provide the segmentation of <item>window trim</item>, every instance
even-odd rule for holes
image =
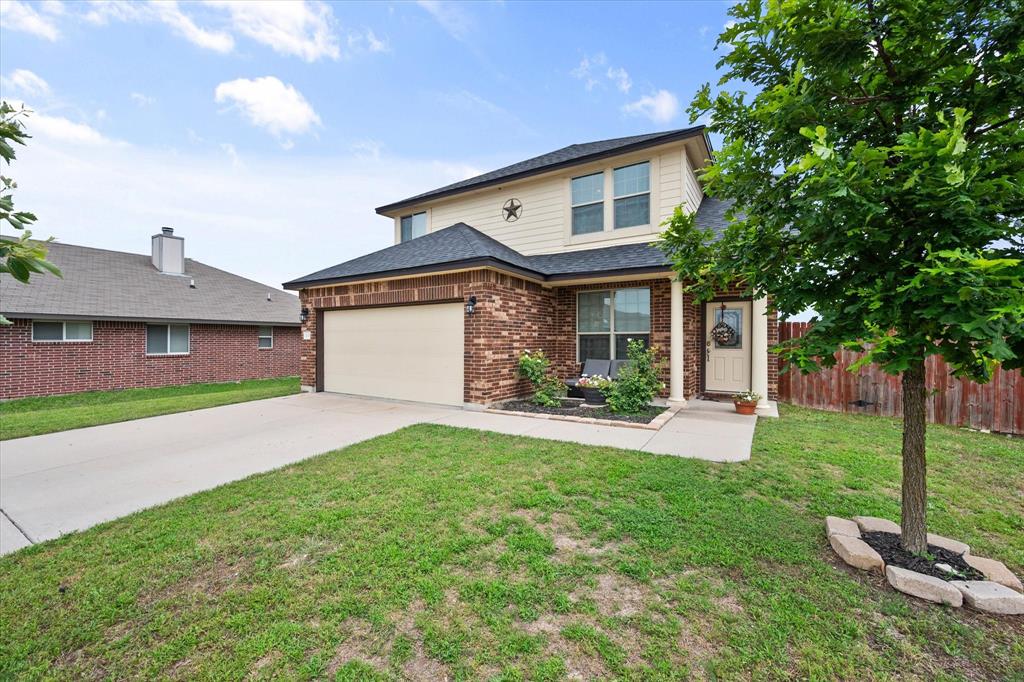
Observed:
[[[569,184],[570,221],[569,230],[572,237],[583,237],[590,235],[602,234],[607,231],[606,224],[606,196],[605,187],[606,183],[605,172],[605,168],[600,170],[570,177]],[[576,180],[594,176],[601,176],[602,190],[602,195],[600,200],[581,203],[574,203],[572,197],[572,183]],[[602,219],[601,229],[593,232],[575,233],[574,228],[574,209],[591,206],[602,205]]]
[[[648,227],[651,225],[651,215],[652,207],[651,203],[653,180],[653,165],[650,160],[642,161],[632,162],[622,166],[614,167],[612,170],[612,231]],[[648,196],[648,218],[647,222],[634,225],[629,225],[620,227],[615,225],[615,206],[617,201],[623,199],[627,199],[644,195]],[[614,171],[619,170],[646,164],[648,167],[648,188],[646,191],[620,195],[615,195],[614,184]]]
[[[92,320],[55,320],[41,319],[37,320],[33,319],[31,323],[31,343],[92,343],[94,340],[94,324]],[[37,322],[44,323],[61,324],[61,339],[36,339],[35,326]],[[88,339],[67,339],[67,333],[66,326],[68,322],[79,324],[89,324],[90,335]]]
[[[428,208],[423,210],[415,211],[398,216],[396,220],[397,239],[397,243],[404,243],[407,241],[413,241],[418,236],[412,236],[407,240],[402,239],[402,222],[404,218],[412,218],[420,214],[424,215],[424,233],[418,237],[425,236],[430,233],[430,218]]]
[[[680,159],[674,159],[674,149],[660,150],[656,149],[642,151],[581,165],[561,175],[563,216],[562,245],[569,247],[577,245],[605,242],[612,244],[628,240],[633,241],[661,231],[660,221],[662,217],[662,172],[671,173],[677,169],[682,170],[682,160],[686,154],[685,149],[679,152]],[[650,163],[649,212],[649,224],[618,228],[614,228],[614,184],[613,171],[617,168],[632,166],[641,163]],[[572,233],[572,179],[598,173],[604,173],[604,229],[597,232],[578,234]],[[666,158],[665,154],[671,154],[673,158]],[[683,205],[688,200],[684,196]]]
[[[576,291],[576,332],[575,336],[576,350],[576,362],[581,363],[580,350],[580,336],[604,336],[609,338],[609,355],[611,360],[627,358],[615,358],[616,345],[615,340],[616,335],[633,333],[639,335],[651,336],[651,301],[650,297],[651,287],[647,286],[625,286],[616,288],[600,289],[585,289]],[[649,307],[648,316],[649,322],[647,331],[634,330],[630,331],[616,332],[615,323],[615,293],[621,291],[631,289],[646,289],[648,293]],[[610,295],[609,332],[579,332],[579,299],[581,294],[594,294],[597,293],[606,293]]]
[[[257,350],[272,350],[274,346],[274,327],[272,326],[262,325],[257,327]],[[270,338],[270,346],[261,346],[260,341],[267,338]],[[268,329],[270,333],[267,335],[261,334],[261,330]]]
[[[185,356],[190,355],[191,349],[191,325],[187,323],[186,324],[174,323],[146,323],[145,354],[148,357]],[[167,352],[159,353],[150,352],[148,345],[149,333],[148,331],[149,327],[163,327],[166,329],[167,341]],[[173,326],[182,326],[186,327],[187,333],[187,350],[183,352],[174,352],[170,351],[170,328]]]

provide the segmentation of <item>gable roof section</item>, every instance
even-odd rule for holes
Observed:
[[[103,319],[279,325],[299,325],[300,305],[297,296],[212,267],[191,259],[186,259],[185,276],[160,273],[152,264],[150,256],[52,242],[48,247],[48,259],[61,269],[63,278],[47,274],[33,275],[29,284],[22,284],[7,274],[0,274],[0,312],[9,317]],[[190,280],[195,280],[196,288],[190,288]]]
[[[576,144],[436,189],[376,208],[376,213],[383,214],[407,206],[417,204],[427,200],[436,199],[500,183],[523,178],[558,169],[696,136],[704,136],[704,125],[689,128]]]
[[[296,289],[323,284],[338,283],[448,271],[476,267],[493,267],[542,281],[552,281],[615,273],[635,273],[667,271],[669,263],[660,249],[647,243],[622,245],[566,252],[525,256],[464,223],[457,224],[420,237],[301,277],[284,284],[285,288]],[[705,197],[697,213],[697,226],[712,228],[719,236],[725,228],[724,212],[731,203]]]

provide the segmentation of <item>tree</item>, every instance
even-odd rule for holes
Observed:
[[[17,186],[16,181],[0,173],[0,227],[6,222],[18,232],[13,235],[0,235],[0,273],[7,273],[20,282],[27,283],[31,274],[47,272],[60,276],[60,270],[46,259],[46,243],[31,239],[31,232],[28,228],[37,218],[30,212],[14,210],[13,191]],[[0,156],[9,167],[16,156],[13,144],[24,145],[29,136],[25,131],[21,118],[29,114],[24,107],[17,109],[4,100],[0,105]],[[11,324],[1,314],[0,324]]]
[[[841,346],[864,352],[863,363],[876,362],[885,372],[903,375],[902,545],[917,554],[926,551],[925,357],[939,353],[960,375],[985,383],[997,363],[1014,369],[1024,362],[1024,129],[1024,3],[1012,0],[748,0],[730,8],[731,21],[717,41],[728,50],[718,63],[723,89],[714,94],[707,83],[699,90],[689,110],[694,119],[711,116],[710,130],[724,135],[725,145],[702,175],[709,196],[734,200],[731,225],[717,242],[679,210],[667,224],[664,247],[686,289],[704,301],[729,282],[742,281],[750,296],[768,296],[782,317],[813,308],[817,315],[808,334],[776,349],[791,366],[807,371],[834,364],[833,352]]]

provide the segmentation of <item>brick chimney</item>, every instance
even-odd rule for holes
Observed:
[[[184,274],[184,238],[173,236],[173,227],[161,227],[161,233],[152,236],[152,263],[161,273],[180,275]]]

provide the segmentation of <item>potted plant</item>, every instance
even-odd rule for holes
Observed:
[[[601,405],[606,403],[605,391],[613,384],[609,378],[599,375],[583,375],[577,383],[577,387],[581,389],[586,403],[592,405]]]
[[[746,391],[732,395],[734,403],[736,413],[746,415],[754,415],[756,411],[757,403],[763,397],[759,394],[751,391]]]

